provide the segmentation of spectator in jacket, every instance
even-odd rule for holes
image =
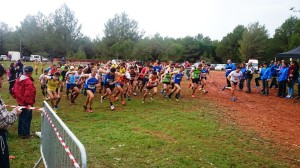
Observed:
[[[16,81],[13,88],[13,95],[12,95],[16,100],[17,101],[19,106],[21,106],[32,107],[35,102],[36,93],[36,89],[33,82],[34,81],[32,77],[31,76],[33,71],[33,67],[29,66],[28,66],[24,68],[25,74],[20,76]],[[18,129],[18,135],[22,138],[29,138],[30,136],[30,130],[32,115],[32,111],[31,109],[23,108],[21,114],[19,118]]]
[[[4,78],[4,74],[6,74],[6,71],[2,64],[0,64],[0,88],[2,88],[2,82]]]
[[[288,82],[288,96],[287,94],[286,98],[292,98],[294,91],[294,85],[298,79],[299,75],[298,73],[299,69],[299,66],[297,62],[296,61],[292,61],[290,67],[289,66]]]
[[[14,85],[16,78],[17,70],[15,68],[14,63],[11,63],[9,69],[10,74],[9,77],[9,93],[12,94],[12,89]]]
[[[22,62],[20,61],[22,60],[18,60],[16,64],[15,64],[17,71],[17,77],[20,77],[18,76],[23,75],[23,66],[24,66]]]
[[[18,110],[18,107],[14,108],[11,112],[8,112],[4,103],[0,98],[0,145],[0,167],[3,168],[8,168],[10,167],[9,158],[9,151],[7,141],[7,132],[9,127],[16,121],[17,117],[18,116],[19,116],[21,112],[22,111]]]
[[[232,71],[236,70],[236,68],[234,64],[232,63],[230,59],[227,61],[227,63],[225,69],[225,74],[227,83],[227,87],[231,87],[231,81],[229,81],[227,77],[228,77],[228,76]]]
[[[261,90],[261,94],[266,95],[270,94],[269,93],[269,88],[268,81],[270,80],[271,76],[271,69],[266,62],[265,64],[264,62],[263,67],[261,71],[261,78],[263,85],[263,89]]]
[[[300,97],[300,68],[298,71],[298,96],[295,98],[299,99]]]
[[[244,86],[244,82],[246,73],[246,65],[247,64],[243,63],[239,66],[241,67],[241,71],[243,75],[244,76],[240,79],[239,84],[239,90],[242,91]]]
[[[279,72],[278,73],[278,93],[277,97],[284,98],[286,95],[286,87],[288,75],[288,69],[289,69],[287,64],[286,62],[282,62],[281,68]]]
[[[252,66],[252,62],[249,62],[246,68],[245,78],[247,82],[247,89],[246,93],[251,93],[251,81],[253,77],[253,73],[255,72],[255,68]]]
[[[276,63],[276,62],[271,61],[270,68],[271,68],[271,72],[272,80],[270,86],[271,89],[274,85],[276,89],[278,88],[277,79],[276,81],[277,75],[277,69],[279,68]]]

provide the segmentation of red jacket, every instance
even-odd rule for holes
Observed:
[[[33,106],[33,105],[35,102],[36,93],[36,89],[33,82],[34,81],[32,77],[26,74],[21,76],[16,80],[12,90],[12,95],[17,101],[19,105],[24,106],[29,106],[27,105]]]

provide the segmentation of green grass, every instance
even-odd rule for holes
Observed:
[[[281,146],[269,140],[265,140],[261,138],[253,132],[246,132],[240,129],[232,122],[221,122],[225,117],[222,108],[207,100],[186,98],[187,94],[183,93],[184,98],[177,102],[171,100],[165,101],[159,94],[153,102],[148,98],[143,105],[140,98],[135,97],[123,107],[120,102],[116,102],[117,110],[111,112],[107,99],[102,105],[99,101],[100,96],[97,94],[94,104],[93,113],[83,113],[82,106],[85,97],[81,94],[76,101],[77,105],[69,105],[65,96],[60,104],[60,108],[58,114],[84,145],[87,151],[89,167],[185,167],[294,167],[298,167],[300,158],[299,156],[300,150],[296,149],[291,150],[285,146]],[[39,139],[37,138],[22,140],[17,137],[17,122],[10,128],[9,142],[10,154],[16,156],[16,159],[11,160],[11,167],[32,167],[39,157]],[[32,124],[32,132],[40,130],[40,112],[34,112]],[[14,99],[10,98],[7,92],[8,85],[4,85],[1,91],[2,97],[7,104],[16,104]],[[36,85],[38,93],[36,106],[42,106],[41,92],[38,85]],[[38,75],[33,75],[36,80]]]

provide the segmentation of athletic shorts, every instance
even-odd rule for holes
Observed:
[[[238,82],[236,82],[230,81],[235,85],[237,85]]]
[[[130,80],[129,83],[130,81],[130,85],[133,85],[134,80]]]
[[[66,87],[67,91],[68,89],[72,89],[77,85],[75,84],[71,84],[67,83]]]
[[[142,82],[144,84],[145,84],[150,80],[148,78],[144,78]]]
[[[124,84],[118,83],[119,82],[115,83],[115,87],[120,86],[123,88]]]
[[[41,85],[41,89],[47,89],[47,85]]]
[[[163,84],[171,85],[170,84],[170,82],[163,82]]]
[[[206,81],[207,77],[205,76],[200,78],[202,79],[200,80],[205,79]]]
[[[192,79],[192,83],[194,83],[199,84],[200,80],[200,78],[194,78],[196,79]]]
[[[144,78],[138,77],[138,80],[143,81]]]
[[[85,87],[85,93],[87,90],[91,90],[94,94],[96,91],[96,89],[86,88]]]
[[[146,86],[146,89],[149,90],[153,89],[154,87],[158,87],[156,86]]]
[[[113,90],[115,86],[116,85],[111,85],[108,84],[104,85],[105,91],[108,87],[112,92]]]

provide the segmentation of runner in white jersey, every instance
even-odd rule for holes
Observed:
[[[67,91],[67,95],[68,99],[69,99],[71,104],[75,104],[75,100],[78,96],[80,92],[81,84],[82,82],[77,81],[79,80],[81,76],[83,71],[83,67],[79,66],[77,71],[74,71],[74,67],[72,65],[69,72],[67,72],[66,77],[66,81],[67,85],[66,89]],[[71,93],[70,100],[69,97],[69,91],[71,88]],[[77,84],[78,83],[80,84]]]
[[[231,91],[232,101],[235,101],[236,100],[234,96],[234,92],[236,89],[236,87],[238,83],[243,76],[242,72],[241,71],[241,67],[239,66],[236,68],[237,69],[231,72],[230,73],[227,77],[227,78],[230,82],[231,83],[231,87],[229,87],[223,86],[225,87],[221,90],[230,89]]]

